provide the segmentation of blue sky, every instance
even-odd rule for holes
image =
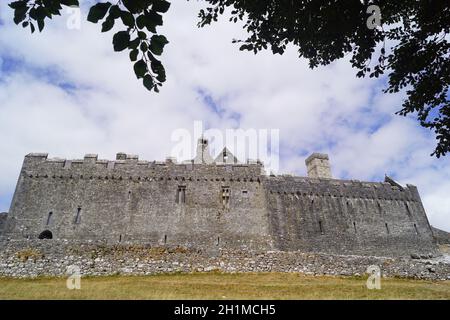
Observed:
[[[85,9],[80,30],[69,30],[66,26],[68,15],[57,18],[41,33],[32,34],[12,24],[12,13],[3,1],[0,5],[0,121],[0,175],[0,212],[8,210],[24,155],[31,152],[48,152],[50,157],[81,158],[88,153],[98,153],[100,158],[113,159],[118,151],[139,154],[141,159],[162,160],[172,152],[171,133],[180,128],[192,130],[194,121],[202,120],[206,128],[276,129],[280,131],[280,169],[282,173],[306,174],[304,160],[312,152],[329,153],[334,177],[340,178],[381,181],[386,173],[404,184],[418,185],[431,224],[450,231],[450,161],[446,158],[437,159],[430,157],[435,145],[434,134],[418,126],[414,119],[393,115],[400,109],[403,93],[392,95],[381,94],[387,79],[357,79],[347,59],[310,71],[307,61],[300,59],[294,49],[289,49],[283,57],[266,52],[257,55],[239,50],[230,40],[244,35],[240,27],[223,21],[203,29],[196,28],[197,14],[201,2],[174,1],[162,31],[170,41],[162,58],[166,68],[168,79],[160,94],[148,93],[136,79],[126,53],[113,53],[110,33],[100,34],[99,26],[87,22]]]

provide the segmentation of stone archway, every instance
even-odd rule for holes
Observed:
[[[53,236],[52,232],[48,230],[43,230],[45,231],[41,232],[38,238],[41,239],[52,239],[53,237]]]

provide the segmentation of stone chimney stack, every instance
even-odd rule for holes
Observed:
[[[323,178],[332,179],[331,170],[329,162],[329,158],[327,154],[317,153],[312,153],[305,161],[307,167],[307,171],[308,177],[313,178]]]

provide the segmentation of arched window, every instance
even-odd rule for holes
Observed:
[[[46,230],[42,232],[41,233],[38,238],[41,239],[52,239],[53,237],[52,232],[48,230]]]

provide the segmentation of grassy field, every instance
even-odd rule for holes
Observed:
[[[174,274],[147,276],[114,276],[81,278],[81,290],[67,290],[65,278],[12,279],[8,278],[0,278],[0,299],[450,299],[450,281],[437,282],[401,279],[381,279],[381,290],[367,290],[366,285],[366,278],[344,277],[319,277],[285,273],[221,274],[223,273],[210,273]]]

